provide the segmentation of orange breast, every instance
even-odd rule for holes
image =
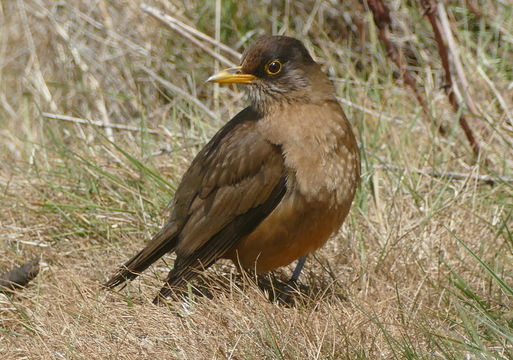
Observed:
[[[333,232],[339,229],[349,209],[349,204],[336,208],[329,208],[323,207],[318,204],[309,204],[302,197],[293,195],[284,199],[276,209],[249,235],[240,241],[226,256],[237,265],[247,270],[251,270],[261,273],[275,269],[289,264],[293,261],[316,250],[326,242]]]
[[[257,130],[272,143],[281,145],[287,176],[287,192],[279,205],[253,232],[241,240],[226,256],[243,268],[262,273],[288,264],[295,260],[316,250],[324,244],[333,233],[339,229],[349,210],[358,183],[360,167],[357,144],[349,123],[342,110],[336,101],[325,101],[322,105],[301,103],[275,109],[271,116],[264,117],[257,124]]]

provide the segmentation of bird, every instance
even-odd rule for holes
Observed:
[[[175,262],[154,302],[158,303],[191,281],[199,272],[208,268],[220,259],[230,259],[240,271],[252,271],[259,275],[300,260],[292,277],[298,278],[307,255],[317,250],[341,227],[351,207],[360,179],[360,159],[358,145],[350,123],[337,100],[334,86],[300,40],[286,36],[266,36],[255,41],[242,55],[240,65],[226,69],[208,78],[207,82],[223,84],[242,84],[245,88],[249,104],[222,127],[197,154],[182,178],[170,204],[171,214],[161,229],[145,247],[122,265],[104,285],[110,289],[135,278],[165,254],[175,252]]]

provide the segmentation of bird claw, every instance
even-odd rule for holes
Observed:
[[[280,304],[285,305],[291,306],[295,305],[296,299],[302,295],[300,283],[292,279],[291,278],[288,282],[282,283],[280,287],[276,289],[274,301]]]

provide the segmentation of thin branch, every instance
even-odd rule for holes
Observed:
[[[375,165],[371,166],[375,169],[394,170],[409,172],[413,172],[419,174],[436,178],[446,179],[453,180],[469,180],[478,181],[489,185],[493,185],[496,183],[513,183],[513,178],[509,177],[495,177],[487,175],[476,175],[471,173],[447,172],[443,172],[431,170],[425,170],[414,168],[404,168],[396,165],[385,164],[381,165]]]
[[[437,19],[437,9],[432,5],[430,0],[421,0],[421,4],[433,29],[438,50],[444,70],[444,76],[445,84],[444,89],[453,108],[456,113],[460,112],[459,122],[475,155],[478,156],[480,152],[480,147],[468,122],[456,98],[451,75],[448,51],[447,47],[442,36],[442,29]]]
[[[193,103],[202,110],[208,115],[215,120],[219,120],[219,117],[195,97],[191,95],[182,89],[159,76],[154,72],[148,68],[143,66],[142,69],[155,80],[180,96]]]
[[[383,112],[366,108],[366,107],[361,106],[350,101],[342,97],[337,97],[337,100],[342,103],[348,106],[356,109],[375,117],[378,118],[398,124],[403,124],[404,122],[403,120],[386,115]]]
[[[461,62],[457,46],[450,25],[446,10],[443,2],[438,2],[438,13],[440,20],[441,28],[444,34],[454,68],[456,77],[455,81],[458,86],[454,86],[454,90],[459,92],[460,100],[465,102],[468,108],[473,115],[481,115],[475,103],[468,90],[469,86],[463,66]],[[487,131],[484,123],[478,119],[474,117],[475,121],[474,120],[475,125],[479,127],[480,130]]]
[[[466,3],[467,7],[471,13],[472,13],[479,19],[483,18],[483,14],[481,10],[478,8],[476,4],[474,4],[472,0],[466,0]]]
[[[499,90],[492,80],[490,79],[481,66],[477,66],[477,70],[478,72],[489,87],[492,91],[497,99],[500,105],[510,124],[513,124],[513,115],[509,108],[508,104],[504,98],[501,94]]]
[[[104,128],[108,127],[109,128],[127,131],[140,132],[144,130],[137,127],[120,124],[111,123],[109,124],[99,121],[88,120],[70,116],[43,112],[41,114],[44,118],[48,119],[64,121],[80,124],[100,127]],[[151,129],[145,129],[148,133],[161,136],[167,136],[174,137],[187,138],[180,134],[167,134],[161,130]]]
[[[155,8],[142,4],[141,7],[142,10],[160,21],[166,25],[170,28],[174,30],[198,47],[209,54],[214,58],[218,60],[228,66],[234,66],[234,63],[223,56],[217,53],[212,49],[197,39],[194,35],[199,36],[199,34],[201,32],[195,31],[193,36],[191,30],[192,28],[182,23],[184,27],[187,26],[187,29],[178,24],[177,20]],[[220,42],[216,42],[216,46],[219,46]],[[216,41],[212,39],[214,42]]]
[[[399,49],[391,42],[388,33],[389,29],[392,28],[392,21],[390,16],[390,12],[383,0],[367,0],[368,5],[373,14],[374,21],[379,31],[379,36],[385,47],[388,55],[396,65],[405,83],[412,89],[417,100],[420,104],[425,114],[429,117],[431,116],[427,103],[416,82],[410,72],[405,66],[400,55]],[[444,131],[443,128],[439,128],[439,130],[443,135]]]
[[[228,53],[233,57],[240,58],[241,54],[235,50],[230,47],[190,26],[175,18],[168,14],[165,15],[166,20],[175,24],[196,37],[206,41],[224,51]],[[143,3],[139,6],[142,10],[153,16],[154,13],[160,12],[156,9]]]

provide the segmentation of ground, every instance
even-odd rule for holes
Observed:
[[[41,272],[31,285],[14,295],[0,294],[0,351],[4,359],[501,359],[513,359],[513,171],[513,8],[505,2],[444,1],[454,39],[469,85],[465,90],[476,104],[478,113],[471,114],[462,97],[460,103],[483,149],[475,158],[445,93],[442,67],[429,23],[415,2],[391,2],[393,42],[404,50],[405,58],[430,108],[427,115],[401,77],[379,39],[369,10],[358,1],[249,2],[221,1],[152,1],[147,3],[240,52],[255,39],[265,34],[282,33],[300,38],[334,82],[343,107],[356,132],[362,155],[362,182],[349,217],[338,234],[308,260],[301,282],[305,288],[292,307],[274,303],[249,278],[240,280],[231,264],[223,262],[211,268],[203,282],[211,287],[212,299],[190,295],[187,300],[154,307],[151,302],[174,258],[168,256],[123,289],[108,292],[100,286],[116,267],[144,245],[166,219],[166,206],[194,154],[245,102],[241,89],[204,84],[204,79],[226,64],[216,53],[235,63],[238,57],[202,40],[203,48],[149,15],[136,2],[12,0],[0,4],[0,273],[36,257],[41,259]],[[290,276],[292,265],[277,272],[279,278]]]

